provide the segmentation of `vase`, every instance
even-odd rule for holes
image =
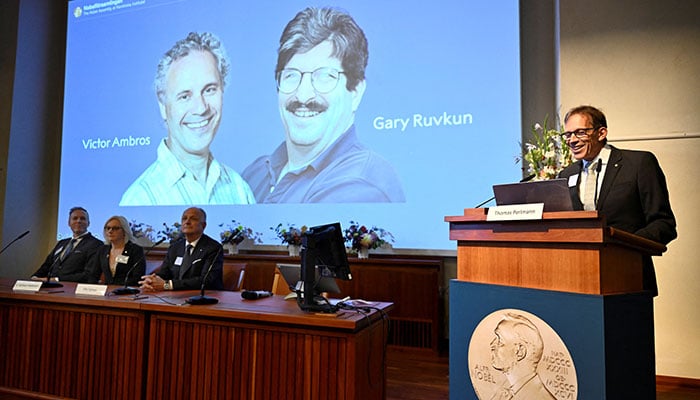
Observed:
[[[358,258],[362,259],[366,259],[369,258],[369,249],[367,248],[360,248],[357,252],[357,254]]]
[[[300,255],[300,247],[302,246],[296,245],[288,245],[288,250],[290,258],[291,257],[296,257]]]
[[[226,243],[224,246],[225,249],[227,254],[232,255],[238,254],[239,253],[238,249],[238,245],[231,243]]]

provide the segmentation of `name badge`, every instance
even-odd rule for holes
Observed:
[[[122,255],[118,255],[116,258],[116,262],[118,263],[127,264],[129,259],[129,256]]]
[[[104,296],[106,292],[107,285],[88,284],[81,284],[83,283],[77,285],[75,292],[76,295],[99,296]]]
[[[571,187],[575,187],[577,184],[578,179],[578,175],[573,175],[568,177],[568,186]]]
[[[180,266],[182,265],[183,257],[179,256],[175,259],[174,264],[175,265]]]

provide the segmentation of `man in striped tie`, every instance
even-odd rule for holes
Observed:
[[[606,117],[600,110],[592,106],[584,105],[572,109],[565,115],[565,131],[562,136],[577,161],[560,172],[559,177],[568,179],[574,209],[596,210],[604,216],[608,225],[666,245],[677,237],[676,222],[670,205],[669,194],[664,174],[656,158],[651,152],[645,151],[621,150],[607,143],[608,129]],[[651,256],[645,256],[643,275],[644,289],[651,291],[655,296],[658,292]]]
[[[90,224],[89,215],[86,209],[82,207],[72,207],[69,212],[69,219],[68,224],[72,232],[71,237],[60,240],[46,258],[43,263],[31,278],[36,280],[55,281],[87,282],[85,267],[98,248],[104,243],[90,234],[87,230]]]

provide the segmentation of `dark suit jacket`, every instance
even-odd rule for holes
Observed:
[[[109,284],[138,286],[138,282],[145,273],[146,267],[146,261],[144,257],[144,251],[142,247],[130,241],[125,244],[122,256],[128,257],[127,263],[117,263],[115,273],[113,276],[109,264],[109,260],[111,245],[104,245],[97,250],[95,257],[92,258],[87,268],[88,274],[87,279],[88,283],[98,283],[101,275],[104,274],[104,281],[100,283]],[[129,274],[127,283],[127,274]]]
[[[87,278],[86,269],[91,258],[99,247],[104,243],[87,232],[63,261],[60,260],[60,256],[65,246],[67,246],[72,237],[60,240],[46,258],[44,262],[33,275],[42,278],[47,276],[56,277],[61,281],[86,282]]]
[[[169,248],[166,256],[157,273],[163,280],[173,280],[173,290],[190,289],[200,289],[204,278],[211,265],[211,270],[205,284],[206,289],[223,290],[222,270],[223,264],[223,249],[220,243],[206,235],[202,235],[192,252],[191,263],[183,262],[186,243],[185,239],[181,238],[172,243]]]
[[[597,209],[605,218],[608,225],[666,245],[677,236],[676,223],[670,204],[665,177],[656,158],[652,153],[644,151],[621,150],[611,146],[611,152],[598,196]],[[646,257],[644,264],[644,288],[657,294],[656,280],[651,257]],[[578,161],[561,171],[559,176],[563,178],[579,174],[582,168],[582,161]],[[583,209],[579,195],[578,185],[569,188],[575,211]]]

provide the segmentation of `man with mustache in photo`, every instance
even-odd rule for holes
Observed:
[[[405,198],[400,180],[393,167],[383,158],[359,142],[354,123],[355,115],[366,88],[365,73],[368,57],[367,38],[352,17],[342,11],[331,8],[307,8],[296,15],[287,25],[280,39],[276,72],[279,111],[285,130],[285,140],[271,155],[259,157],[245,169],[242,175],[252,188],[258,203],[309,203],[404,202]]]

